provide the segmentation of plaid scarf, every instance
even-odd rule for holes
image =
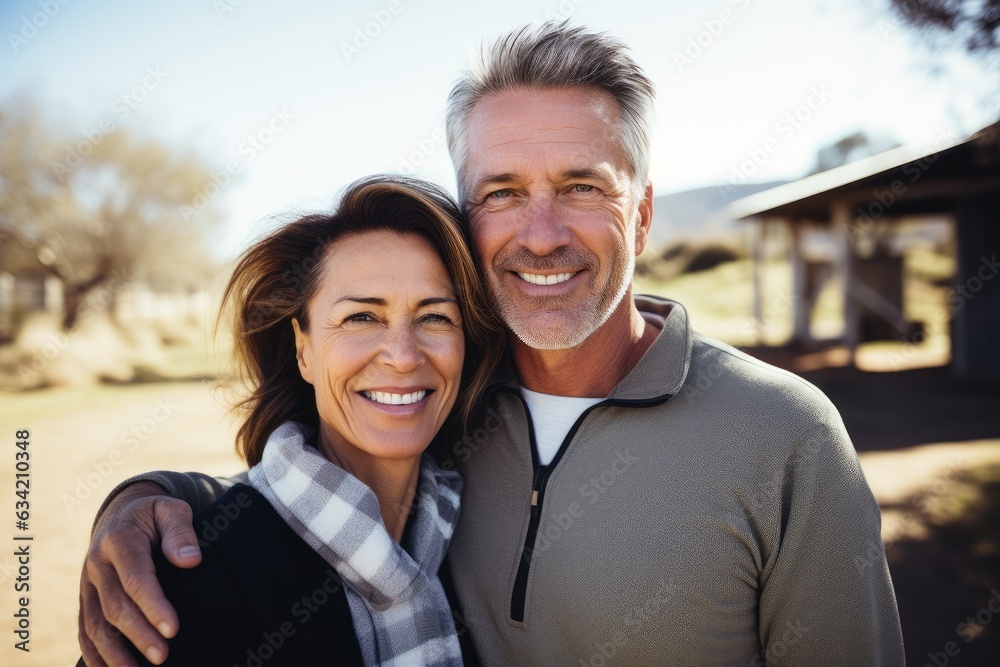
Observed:
[[[295,422],[286,422],[273,432],[267,442],[261,462],[249,471],[249,480],[293,530],[335,569],[342,578],[365,665],[401,666],[408,665],[461,666],[462,658],[451,609],[437,574],[458,518],[462,479],[457,472],[442,471],[426,454],[421,461],[419,486],[404,537],[408,550],[392,540],[384,525],[374,491],[326,458],[306,440],[315,436],[315,431]]]

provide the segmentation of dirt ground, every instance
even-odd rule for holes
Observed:
[[[826,391],[841,410],[884,515],[883,530],[899,604],[910,665],[1000,665],[1000,621],[988,606],[1000,606],[1000,562],[996,487],[1000,482],[1000,387],[955,382],[944,367],[877,373],[815,363],[811,356],[762,349],[753,354],[797,371]],[[92,520],[102,498],[121,480],[143,470],[162,468],[229,474],[241,467],[231,447],[234,426],[206,384],[194,381],[45,391],[1,396],[0,437],[6,439],[3,458],[9,472],[0,476],[0,495],[12,510],[15,430],[30,429],[31,515],[28,532],[16,531],[12,520],[0,537],[7,545],[0,550],[0,610],[3,614],[0,665],[62,667],[76,664],[77,580]],[[31,653],[13,649],[16,568],[13,535],[31,535]]]
[[[0,536],[5,545],[0,552],[0,609],[3,615],[0,666],[65,667],[76,664],[79,653],[76,638],[79,576],[92,522],[101,501],[120,480],[149,469],[199,470],[215,474],[231,474],[241,468],[231,446],[234,430],[226,415],[225,407],[214,399],[207,385],[196,381],[98,387],[87,389],[57,389],[0,397],[5,407],[0,415],[0,436],[3,440],[5,474],[0,475],[0,493],[9,521]],[[12,537],[18,532],[13,525],[14,494],[13,481],[15,430],[30,429],[31,477],[31,517],[26,535],[31,535],[31,652],[26,654],[13,648],[13,614],[17,605],[12,583],[18,575]]]

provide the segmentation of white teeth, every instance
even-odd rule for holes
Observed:
[[[385,392],[376,392],[366,391],[360,392],[366,397],[372,400],[380,403],[397,405],[414,403],[420,401],[425,397],[427,390],[421,390],[415,392],[404,394],[400,394]]]
[[[527,282],[538,285],[550,285],[560,283],[570,279],[576,273],[561,273],[546,276],[542,275],[518,272],[519,277]]]

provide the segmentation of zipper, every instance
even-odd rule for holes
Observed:
[[[537,530],[540,518],[540,504],[541,498],[540,479],[548,474],[541,471],[548,468],[539,463],[533,423],[530,411],[520,391],[509,387],[502,387],[502,389],[515,395],[524,409],[527,423],[533,470],[532,492],[530,498],[530,515],[528,528],[520,560],[511,598],[510,613],[511,618],[519,622],[523,622],[527,581],[532,551],[536,540]]]
[[[673,395],[667,394],[652,399],[634,400],[606,400],[589,407],[580,415],[565,437],[549,465],[539,465],[533,425],[530,411],[519,390],[507,387],[502,388],[516,395],[524,408],[528,424],[532,461],[534,467],[529,524],[511,596],[510,609],[510,619],[517,622],[524,622],[526,599],[526,592],[534,548],[541,516],[546,486],[552,471],[560,461],[566,449],[587,416],[596,408],[620,406],[647,407],[665,403]]]
[[[531,557],[536,539],[541,510],[540,504],[542,494],[541,490],[543,477],[547,478],[548,466],[537,466],[535,470],[531,498],[530,516],[528,529],[511,597],[510,615],[512,620],[519,622],[523,622],[525,610],[525,601],[528,575],[530,569]]]

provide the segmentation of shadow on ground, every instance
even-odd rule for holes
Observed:
[[[926,539],[901,539],[887,545],[887,554],[897,595],[909,665],[997,666],[1000,662],[1000,464],[972,470],[957,483],[950,494],[911,504],[907,509],[915,514],[928,530]]]

